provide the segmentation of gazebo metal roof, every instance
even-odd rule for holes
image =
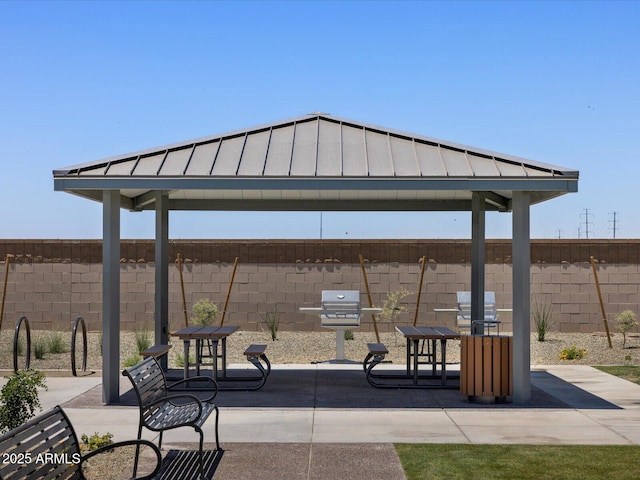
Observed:
[[[511,211],[512,191],[531,191],[531,203],[537,203],[577,189],[578,171],[512,156],[352,121],[318,113],[247,129],[117,156],[80,165],[54,170],[54,188],[102,202],[102,190],[119,189],[121,206],[133,211],[155,209],[153,191],[167,191],[169,210],[317,210],[384,211],[471,210],[471,191],[485,191],[487,210]]]

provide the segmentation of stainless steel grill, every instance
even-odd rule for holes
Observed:
[[[382,310],[376,307],[370,308],[362,308],[360,304],[360,292],[356,290],[324,290],[322,293],[322,302],[320,307],[300,307],[299,310],[305,313],[316,313],[321,317],[321,327],[332,328],[336,330],[336,361],[342,361],[345,359],[344,354],[344,336],[345,330],[360,326],[361,313],[378,313]]]
[[[360,292],[355,290],[324,290],[322,292],[321,315],[320,313],[322,327],[359,327],[361,314],[360,299]]]

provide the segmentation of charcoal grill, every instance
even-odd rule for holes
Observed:
[[[378,313],[382,310],[379,308],[363,308],[360,304],[360,292],[357,290],[322,290],[321,307],[301,307],[299,310],[306,313],[315,313],[319,315],[321,320],[321,326],[327,328],[331,328],[336,330],[336,360],[344,360],[344,331],[348,329],[360,327],[360,318],[363,313]]]

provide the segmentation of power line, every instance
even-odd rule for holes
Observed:
[[[584,213],[580,216],[584,216],[585,238],[589,240],[589,230],[590,224],[593,228],[593,222],[589,220],[593,215],[588,208],[584,208]],[[579,231],[579,239],[580,237],[580,229]]]
[[[613,232],[613,239],[616,239],[618,228],[618,221],[617,217],[619,212],[614,211],[609,214],[613,216],[613,220],[610,220],[610,223],[612,223],[612,228],[610,228]]]

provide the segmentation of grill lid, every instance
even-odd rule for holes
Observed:
[[[321,317],[323,320],[330,319],[345,319],[359,321],[361,312],[360,303],[360,292],[357,290],[322,290],[322,310]]]

